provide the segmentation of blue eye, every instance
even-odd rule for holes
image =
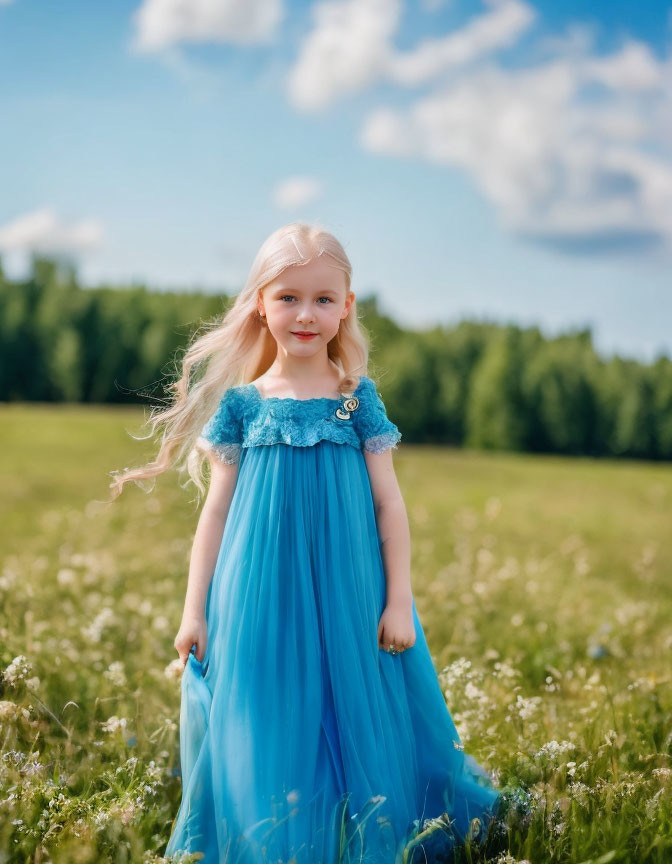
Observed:
[[[292,299],[294,299],[292,295],[283,295],[279,298],[282,302],[283,301],[287,298]],[[328,304],[333,302],[330,298],[326,297],[318,298],[321,300],[327,300]],[[320,305],[324,305],[326,304],[322,304]]]

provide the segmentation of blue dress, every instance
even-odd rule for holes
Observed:
[[[487,773],[464,750],[444,698],[413,601],[416,642],[397,656],[378,648],[377,629],[385,605],[386,581],[372,493],[364,453],[396,448],[402,435],[389,418],[372,378],[361,376],[353,398],[263,398],[253,384],[230,387],[200,435],[224,462],[239,462],[237,478],[206,603],[207,647],[202,663],[190,652],[181,681],[180,740],[182,798],[165,854],[202,851],[204,864],[285,864],[331,864],[359,861],[381,864],[401,863],[404,846],[426,827],[425,820],[448,814],[442,833],[446,850],[480,825],[486,827],[501,796]],[[408,858],[408,862],[433,860],[423,853]]]

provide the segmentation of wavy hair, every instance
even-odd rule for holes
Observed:
[[[318,226],[295,222],[277,229],[264,241],[253,262],[244,287],[224,314],[206,323],[195,332],[184,352],[178,379],[166,386],[173,395],[168,408],[152,408],[145,423],[152,427],[146,438],[161,437],[157,457],[142,467],[110,472],[114,479],[110,486],[113,500],[121,494],[125,483],[133,481],[147,492],[154,490],[155,480],[147,487],[140,481],[156,477],[175,466],[182,475],[186,472],[194,483],[201,494],[205,492],[203,477],[204,450],[196,443],[203,426],[216,410],[223,394],[229,387],[249,383],[264,373],[273,363],[277,354],[277,343],[259,314],[257,305],[260,292],[269,285],[288,267],[305,265],[317,256],[327,254],[345,275],[346,295],[351,289],[352,267],[343,247],[333,235]],[[341,372],[338,392],[349,393],[358,386],[359,376],[367,374],[369,350],[368,335],[358,318],[355,300],[347,317],[341,320],[338,332],[327,345],[328,356]]]

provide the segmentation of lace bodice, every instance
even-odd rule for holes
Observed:
[[[253,384],[234,386],[225,392],[215,412],[202,429],[197,445],[205,449],[212,449],[223,462],[233,463],[239,460],[242,449],[262,445],[283,444],[302,447],[311,446],[322,440],[349,445],[361,450],[378,453],[397,446],[402,436],[396,425],[389,420],[384,404],[376,389],[375,383],[367,376],[360,376],[360,382],[351,397],[298,399],[279,397],[263,397]]]

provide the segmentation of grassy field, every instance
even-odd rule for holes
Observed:
[[[394,460],[410,518],[413,546],[412,589],[445,694],[465,747],[505,786],[518,784],[527,814],[508,826],[508,852],[491,859],[500,862],[672,862],[672,467],[663,465],[470,452],[402,445]],[[179,683],[173,645],[182,610],[191,543],[198,515],[193,487],[180,489],[177,473],[162,477],[150,496],[133,485],[113,505],[107,505],[109,470],[138,464],[153,452],[146,442],[134,442],[127,432],[140,433],[142,411],[93,407],[4,406],[0,408],[1,542],[0,576],[0,862],[159,862],[179,801]]]

